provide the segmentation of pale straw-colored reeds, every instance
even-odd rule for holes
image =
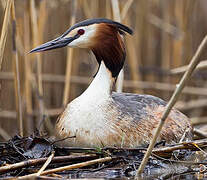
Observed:
[[[8,28],[9,22],[11,11],[12,4],[12,0],[8,0],[6,4],[6,8],[4,16],[3,25],[1,30],[0,43],[0,72],[2,68],[2,64],[4,52],[7,36],[8,32]],[[10,138],[9,133],[8,135],[7,131],[0,127],[0,134],[4,139],[6,138]],[[0,92],[1,90],[1,83],[0,85]]]
[[[45,107],[44,109],[43,95],[43,91],[42,76],[42,62],[41,53],[37,53],[31,56],[33,56],[36,58],[35,67],[36,74],[35,79],[37,79],[37,89],[36,89],[38,96],[38,102],[40,115],[38,119],[38,124],[40,124],[43,119],[44,111]],[[41,39],[42,35],[39,31],[38,26],[37,12],[35,4],[35,0],[31,0],[30,2],[30,6],[31,28],[33,39],[33,47],[35,47],[39,45],[42,41]],[[44,19],[44,15],[43,17],[41,17],[39,22],[42,22],[42,19]]]
[[[18,32],[17,31],[16,18],[15,11],[14,0],[12,3],[12,33],[13,51],[13,58],[12,58],[14,62],[14,85],[15,89],[16,105],[17,116],[19,127],[19,132],[22,137],[23,135],[23,120],[22,103],[22,99],[20,87],[20,76],[19,63],[18,52],[16,46],[17,46],[16,41]]]
[[[1,31],[0,42],[0,69],[1,71],[3,57],[5,46],[8,32],[8,28],[10,17],[12,4],[12,0],[8,0],[6,4],[6,8],[4,17],[3,24]]]
[[[65,107],[67,104],[69,100],[70,87],[71,73],[72,68],[72,64],[74,49],[70,48],[68,49],[67,50],[67,58],[66,73],[65,82],[63,98],[63,106]],[[73,0],[71,9],[72,9],[71,17],[71,21],[70,25],[71,27],[74,23],[75,24],[76,19],[76,15],[77,7],[78,5],[76,0]]]

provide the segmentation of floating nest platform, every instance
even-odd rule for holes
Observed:
[[[130,178],[134,177],[143,157],[147,147],[133,148],[113,148],[115,147],[95,148],[61,147],[50,141],[47,138],[33,135],[32,136],[26,137],[15,136],[7,142],[0,142],[0,178],[5,179],[14,179],[12,178],[27,179],[34,178],[41,179],[84,178]],[[207,165],[205,148],[207,147],[207,139],[203,139],[190,142],[172,145],[165,145],[163,142],[158,144],[154,149],[148,163],[142,176],[145,178],[164,179],[172,177],[183,177],[192,179],[196,179],[198,175],[204,177],[207,170],[206,165]]]

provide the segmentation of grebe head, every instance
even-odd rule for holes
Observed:
[[[63,47],[65,46],[83,48],[87,48],[93,51],[99,64],[103,61],[108,69],[112,72],[112,77],[117,77],[119,73],[123,66],[125,59],[125,49],[123,41],[121,36],[126,32],[132,35],[133,31],[130,28],[120,23],[107,19],[101,18],[96,19],[91,19],[80,22],[76,24],[70,28],[64,33],[59,37],[51,41],[45,43],[37,47],[30,51],[30,53],[35,52],[40,52]]]

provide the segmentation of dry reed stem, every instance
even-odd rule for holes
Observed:
[[[67,51],[67,59],[66,72],[65,83],[63,99],[63,106],[65,107],[67,105],[69,98],[70,89],[71,81],[70,83],[71,76],[72,62],[74,50],[73,48],[68,48]],[[72,12],[71,23],[71,27],[74,23],[75,25],[76,17],[76,12],[78,4],[77,5],[77,0],[73,0],[72,3],[73,4],[72,7]]]
[[[143,81],[135,81],[128,80],[124,81],[124,87],[134,87],[144,89],[152,89],[166,91],[174,91],[176,85],[175,85],[168,83],[153,82]],[[188,86],[187,85],[183,91],[183,93],[193,95],[201,95],[206,96],[207,94],[206,88],[203,88]]]
[[[23,137],[23,117],[22,104],[20,88],[20,77],[19,64],[18,53],[16,47],[16,34],[17,36],[16,29],[16,20],[15,11],[14,0],[12,3],[12,14],[13,36],[13,58],[15,63],[14,76],[15,74],[14,82],[15,90],[16,104],[16,108],[18,113],[19,130],[21,136]]]
[[[17,117],[16,113],[17,115],[16,111],[15,111],[1,110],[0,117],[3,118],[7,118],[16,119]]]
[[[92,14],[88,3],[87,0],[83,0],[85,1],[81,1],[80,4],[80,6],[81,4],[86,17],[88,18],[92,18]]]
[[[119,4],[118,0],[111,0],[112,8],[113,15],[113,19],[118,22],[121,22],[121,18]]]
[[[196,135],[201,138],[207,138],[207,133],[199,129],[194,128],[193,130],[193,134]],[[207,121],[206,122],[207,124]]]
[[[25,126],[27,130],[27,132],[33,132],[34,128],[33,125],[33,121],[31,117],[29,115],[33,113],[32,102],[32,98],[31,77],[31,71],[32,73],[31,66],[31,61],[29,56],[28,55],[29,50],[31,49],[31,45],[30,40],[31,42],[30,36],[31,32],[30,25],[29,7],[29,1],[26,1],[24,5],[25,10],[24,13],[24,30],[23,28],[24,34],[24,71],[25,77],[24,75],[25,80],[25,84],[24,90],[25,88],[24,96],[25,94],[26,108],[25,106],[26,112],[26,117]]]
[[[193,100],[186,102],[179,102],[176,104],[176,108],[181,109],[179,110],[185,111],[195,109],[199,109],[207,106],[207,99],[205,98],[200,98],[202,99]]]
[[[105,15],[106,13],[106,18],[111,19],[112,19],[111,5],[111,1],[109,1],[107,0],[106,3],[106,10]]]
[[[136,33],[134,33],[133,37],[134,41],[134,45],[136,49],[136,53],[137,59],[134,59],[138,61],[138,67],[136,68],[139,68],[139,66],[144,65],[143,60],[143,53],[145,53],[145,48],[143,52],[143,46],[145,46],[145,41],[146,41],[144,37],[144,29],[145,25],[144,23],[145,19],[145,15],[143,11],[142,4],[144,4],[145,3],[141,0],[140,2],[141,4],[142,5],[138,6],[138,11],[137,9],[136,16],[135,21],[136,21],[135,25]],[[142,79],[143,77],[140,71],[138,74],[140,77],[138,78]],[[137,13],[139,12],[140,14]]]
[[[46,1],[43,1],[40,3],[39,12],[38,12],[41,16],[42,17],[38,19],[38,31],[39,43],[41,44],[43,41],[44,30],[48,15],[48,10],[46,8]],[[44,123],[46,127],[49,134],[53,134],[54,130],[53,125],[47,113],[46,114],[46,110],[43,99],[43,95],[42,93],[42,97],[40,101],[40,111],[42,108],[42,115],[46,115],[46,118],[44,119]],[[40,68],[39,66],[40,71],[39,72],[40,76],[39,80],[41,84],[41,86],[43,86],[42,77],[43,75],[41,71],[42,65],[42,56],[39,57],[41,57],[40,59],[41,63],[39,64]],[[43,118],[42,119],[43,121]]]
[[[11,137],[4,129],[0,127],[0,136],[5,140],[9,140]]]
[[[13,0],[7,0],[6,8],[4,18],[2,29],[1,33],[0,42],[0,69],[1,71],[3,57],[5,46],[8,32],[8,28],[10,16],[12,3]]]
[[[126,1],[126,2],[121,12],[121,19],[124,20],[133,2],[133,0],[130,0]]]
[[[0,3],[1,3],[3,8],[5,9],[5,8],[7,4],[6,5],[7,1],[1,0]]]
[[[84,162],[71,165],[61,167],[48,170],[47,170],[43,172],[42,171],[42,175],[46,175],[58,172],[69,170],[79,168],[84,167],[95,164],[99,163],[108,162],[112,160],[114,158],[110,157],[104,157],[106,158],[102,158],[88,161]]]
[[[43,173],[46,168],[50,163],[54,157],[55,152],[53,151],[49,157],[48,157],[46,161],[38,172],[36,173],[31,174],[20,177],[17,179],[26,179],[39,176],[42,174],[43,174]]]
[[[48,157],[46,161],[37,173],[35,173],[23,176],[17,178],[20,179],[24,179],[33,178],[41,175],[45,169],[50,163],[52,160],[54,156],[55,152],[53,151],[49,157]]]
[[[39,165],[45,162],[48,158],[41,158],[37,159],[31,159],[24,161],[13,164],[12,164],[5,166],[0,167],[0,173],[3,173],[16,170],[16,169],[25,168],[31,166]],[[97,158],[97,155],[91,154],[87,154],[89,155],[72,156],[74,155],[64,156],[57,156],[52,159],[52,162],[55,163],[59,163],[72,161],[77,160],[89,160],[90,158],[93,159]]]
[[[60,180],[64,179],[64,177],[56,174],[51,174],[50,177],[46,176],[38,176],[37,179],[38,179],[45,180],[43,179],[48,180],[59,180],[60,178]]]
[[[127,42],[126,48],[127,48],[128,63],[130,68],[130,73],[133,81],[138,81],[142,79],[142,77],[140,71],[138,67],[140,66],[138,65],[142,63],[138,62],[140,61],[137,55],[137,49],[135,45],[134,44],[134,37],[130,37],[132,36],[128,37]],[[139,89],[135,87],[133,89],[135,94],[136,93],[143,93],[143,92],[142,88],[138,90]],[[127,22],[131,21],[130,20],[127,16],[126,21]],[[124,87],[125,85],[125,80],[124,82]]]
[[[99,163],[108,162],[112,160],[114,158],[110,157],[106,157],[98,159],[97,159],[84,162],[71,165],[61,167],[49,170],[43,172],[42,175],[44,175],[54,173],[63,171],[68,170],[79,168],[84,167],[95,164]]]
[[[99,7],[100,2],[95,0],[95,1],[88,0],[89,5],[90,4],[89,8],[90,6],[90,10],[92,14],[92,17],[97,17],[100,10]]]
[[[206,47],[207,43],[207,36],[205,36],[203,40],[199,46],[195,54],[190,62],[188,69],[184,75],[183,76],[181,80],[173,94],[169,102],[166,107],[165,111],[164,111],[161,119],[159,124],[156,129],[155,133],[152,140],[151,141],[146,153],[142,161],[136,174],[136,178],[138,178],[140,174],[144,171],[144,168],[146,164],[147,163],[153,148],[154,148],[154,146],[164,124],[166,119],[172,108],[178,99],[183,89],[190,78],[191,75],[196,67],[200,61],[200,57]]]
[[[37,82],[38,94],[39,108],[40,114],[40,118],[38,118],[38,122],[39,126],[40,124],[43,119],[45,108],[44,109],[43,94],[42,76],[42,68],[41,53],[38,53],[34,55],[37,57],[37,68],[36,66],[37,74]],[[36,8],[35,6],[35,2],[36,1],[32,0],[30,2],[30,10],[32,26],[33,45],[35,47],[39,45],[40,44],[40,40],[38,31],[37,14]]]
[[[148,17],[148,21],[155,26],[159,28],[163,31],[171,35],[177,39],[182,39],[184,35],[184,32],[179,29],[175,26],[174,26],[171,24],[164,21],[158,17],[152,14],[149,14]]]
[[[207,101],[205,98],[202,102],[202,99],[200,100],[190,102],[190,105],[187,104],[189,103],[178,102],[175,107],[180,110],[183,111],[188,111],[194,109],[199,109],[203,108],[207,106]],[[64,109],[65,108],[53,108],[49,109],[46,109],[45,112],[48,116],[56,116],[60,114]],[[7,111],[3,110],[5,111],[1,111],[0,117],[3,118],[7,118],[16,119],[17,117],[16,112],[14,111]],[[28,115],[32,116],[37,117],[39,113],[37,112],[39,111],[34,111],[30,114]],[[200,118],[201,118],[201,124],[205,124],[206,120],[205,119],[201,117],[200,117],[195,118],[195,119]],[[198,124],[199,124],[198,120],[195,120]],[[194,119],[194,118],[191,118],[192,121],[194,121]],[[193,122],[192,123],[193,125]]]
[[[132,88],[148,90],[149,89],[163,91],[174,91],[176,85],[167,83],[155,82],[142,81],[124,80],[124,87],[127,88]],[[198,95],[207,96],[207,88],[202,88],[190,86],[186,86],[184,90],[183,89],[183,94],[194,95]],[[43,81],[49,83],[64,83],[65,81],[65,76],[61,75],[45,74],[43,74]],[[91,77],[75,76],[71,76],[71,83],[80,84],[87,84],[87,85],[91,82],[92,78]],[[13,73],[7,72],[0,72],[0,80],[13,80]],[[34,76],[34,74],[30,75],[33,76]],[[183,107],[181,104],[181,108]],[[201,104],[203,104],[202,101]],[[196,104],[195,107],[197,106]]]
[[[3,110],[2,112],[1,110],[0,117],[1,118],[15,119],[17,118],[17,114],[16,111]],[[45,110],[45,114],[47,114],[47,116],[56,116],[60,114],[64,109],[62,108],[55,108],[51,109],[47,109]],[[30,114],[29,114],[31,118],[34,117],[38,117],[39,115],[39,111],[34,111]],[[50,126],[50,124],[47,125]]]
[[[50,156],[49,156],[47,160],[41,168],[37,173],[36,176],[40,176],[42,173],[50,163],[52,160],[54,156],[55,152],[56,151],[53,151]]]
[[[154,66],[155,62],[154,61],[154,57],[156,56],[156,52],[152,47],[151,49],[151,44],[153,44],[154,40],[154,32],[155,32],[151,25],[152,24],[146,23],[146,20],[150,11],[151,8],[153,8],[154,3],[153,3],[149,1],[141,0],[140,3],[141,3],[139,11],[140,13],[140,18],[141,20],[139,25],[136,26],[138,27],[137,28],[141,29],[141,30],[138,35],[139,35],[141,40],[138,45],[137,48],[141,48],[141,55],[140,60],[141,60],[152,66]],[[150,82],[156,81],[156,76],[152,73],[148,74],[148,73],[142,78],[145,78],[146,81],[152,81]],[[148,91],[144,93],[151,94],[154,92],[150,91]],[[141,26],[142,27],[139,27],[137,26]],[[146,38],[141,38],[144,37]]]
[[[119,4],[118,0],[111,0],[112,8],[113,15],[113,19],[118,22],[121,22],[121,16],[120,11]],[[122,68],[118,76],[116,83],[116,91],[118,92],[122,92],[123,88],[124,75],[124,71],[123,68]]]
[[[40,44],[40,40],[38,31],[37,14],[36,8],[35,5],[35,1],[33,0],[31,0],[30,3],[31,20],[32,24],[32,30],[33,42],[33,46],[35,47],[39,45]],[[35,54],[37,58],[37,71],[38,81],[38,85],[39,95],[42,96],[43,96],[42,78],[41,75],[41,55],[42,54],[38,53],[36,54]]]
[[[170,69],[170,67],[171,53],[168,52],[171,52],[172,39],[170,37],[166,32],[162,30],[161,33],[161,47],[162,51],[161,53],[162,63],[161,65],[162,69]],[[172,12],[170,10],[170,3],[166,1],[161,1],[161,11],[163,15],[163,21],[169,23],[171,19],[169,18],[172,17]],[[162,78],[162,82],[166,82],[171,83],[171,77],[169,76],[163,76]],[[168,92],[164,92],[166,93],[163,93],[163,98],[169,97],[169,93]]]
[[[204,148],[203,149],[207,147],[206,138],[205,139],[197,140],[189,142],[184,142],[181,144],[176,144],[171,146],[159,148],[155,148],[152,153],[152,156],[154,156],[160,159],[160,158],[164,157],[168,157],[169,158],[174,151],[180,150],[184,150],[201,151],[204,153],[206,153],[200,148]],[[177,163],[190,164],[207,164],[207,163],[202,161],[203,162],[187,161],[183,161],[168,159],[169,162]]]
[[[193,150],[198,149],[193,145],[192,145],[193,143],[200,147],[201,148],[206,147],[207,145],[207,141],[206,141],[207,139],[200,139],[202,140],[197,140],[193,141],[180,143],[168,146],[168,147],[155,148],[152,152],[155,154],[166,153],[170,153],[177,150],[186,149],[195,149]]]
[[[43,38],[45,25],[47,21],[48,17],[47,19],[48,15],[48,9],[46,9],[46,7],[47,1],[43,1],[40,3],[39,12],[38,12],[41,16],[42,17],[38,19],[38,24],[37,22],[38,26],[38,30],[39,40],[40,42],[38,43],[42,43],[43,42]]]
[[[185,72],[187,70],[188,66],[187,64],[186,66],[184,66],[172,69],[170,71],[171,74],[181,74]],[[195,71],[203,69],[206,69],[207,67],[207,60],[203,60],[205,61],[201,61],[196,68]]]
[[[18,51],[20,56],[24,56],[25,55],[25,51],[24,46],[22,40],[20,36],[18,36],[16,37],[17,51]],[[17,29],[20,29],[22,31],[24,30],[20,28]]]
[[[207,124],[207,117],[194,117],[192,118],[191,119],[191,124],[194,126],[203,124]]]
[[[177,22],[176,26],[178,27],[177,30],[175,28],[175,33],[181,31],[181,30],[183,31],[182,36],[183,37],[178,40],[175,35],[175,38],[172,39],[172,53],[171,58],[174,60],[172,65],[175,67],[178,67],[182,65],[184,58],[182,56],[184,49],[184,41],[185,37],[184,32],[186,33],[188,27],[186,27],[184,23],[184,19],[185,17],[183,12],[184,8],[183,7],[184,3],[183,2],[185,1],[180,2],[176,1],[175,4],[174,10],[176,22]],[[179,27],[180,29],[180,30],[178,29]]]

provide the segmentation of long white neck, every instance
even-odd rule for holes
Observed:
[[[99,68],[98,72],[95,77],[91,84],[89,86],[81,96],[89,96],[87,97],[93,96],[93,97],[98,95],[100,98],[107,97],[111,95],[111,91],[113,83],[113,80],[111,72],[107,69],[103,61],[102,61]]]

